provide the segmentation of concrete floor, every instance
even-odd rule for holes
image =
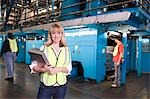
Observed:
[[[137,77],[136,73],[135,72],[131,72],[127,74],[127,81],[125,85],[120,88],[111,88],[110,86],[111,82],[109,81],[102,81],[101,83],[97,84],[93,82],[84,80],[79,77],[69,79],[67,93],[65,99],[150,99],[150,74],[142,74],[141,77]],[[27,65],[23,63],[16,63],[15,66],[14,81],[12,82],[3,80],[5,79],[5,68],[1,60],[0,62],[0,99],[36,99],[39,83],[39,75],[37,74],[30,74],[30,71]]]

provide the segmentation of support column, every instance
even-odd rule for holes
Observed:
[[[121,70],[121,84],[125,84],[126,82],[126,71],[127,61],[126,63],[127,59],[127,33],[125,32],[124,31],[122,40],[124,47],[124,62],[122,63]]]
[[[138,43],[138,50],[137,55],[138,53],[137,62],[137,75],[140,76],[141,76],[141,63],[142,49],[142,36],[139,36]]]

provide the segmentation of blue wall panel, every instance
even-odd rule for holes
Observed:
[[[79,57],[80,55],[79,60],[80,61],[81,61],[83,66],[84,72],[84,76],[85,78],[89,78],[96,79],[96,73],[95,75],[96,71],[96,65],[95,58],[96,60],[95,56],[96,58],[96,53],[95,46],[91,45],[87,45],[83,44],[85,45],[80,45],[80,50],[79,48],[80,52],[77,53],[80,54]]]
[[[3,45],[3,40],[1,38],[0,43],[0,51],[1,53],[2,43]]]
[[[150,73],[150,52],[143,52],[142,55],[142,68],[141,68],[143,73]]]
[[[131,48],[131,55],[130,53],[131,57],[131,68],[129,69],[134,70],[136,70],[136,40],[133,39],[131,42],[132,42],[131,45],[132,45]]]
[[[150,73],[150,38],[143,38],[142,41],[142,60],[140,61],[142,61],[141,65],[141,69],[143,70],[140,70],[144,73]]]
[[[25,42],[23,41],[18,41],[19,52],[18,53],[16,61],[19,62],[25,62]]]
[[[131,49],[132,45],[130,44],[132,43],[131,40],[132,39],[128,39],[127,54],[126,63],[127,67],[125,68],[127,68],[127,72],[129,72],[131,69],[131,54],[132,56]]]
[[[105,66],[106,62],[106,52],[105,52],[107,44],[107,38],[105,33],[99,30],[98,36],[97,40],[98,38],[97,45],[97,56],[96,61],[97,59],[96,63],[97,61],[97,70],[96,68],[97,73],[96,77],[98,80],[99,81],[104,80],[106,75],[106,64]],[[100,75],[102,76],[99,76]]]

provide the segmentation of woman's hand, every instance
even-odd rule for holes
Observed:
[[[58,74],[56,73],[60,72],[60,68],[58,67],[53,67],[55,66],[45,64],[44,67],[49,74],[51,75]]]
[[[45,63],[44,68],[46,71],[47,72],[51,75],[52,74],[51,71],[53,68],[53,66],[48,64],[46,64]]]
[[[114,53],[107,50],[106,53],[108,54],[112,54]]]
[[[58,71],[57,67],[53,68],[50,68],[49,71],[50,74],[53,75],[58,73]]]
[[[34,66],[33,69],[33,71],[41,73],[39,72],[49,72],[48,65],[37,65],[39,66]]]
[[[59,72],[63,72],[67,73],[68,71],[68,69],[63,67],[55,67],[51,65],[46,65],[48,64],[44,65],[45,72],[48,72],[50,74],[48,75],[53,75],[59,73]]]
[[[63,71],[63,67],[53,67],[49,68],[49,74],[53,75]]]

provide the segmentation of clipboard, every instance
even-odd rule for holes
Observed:
[[[49,62],[46,56],[43,51],[42,51],[39,49],[35,48],[28,51],[29,55],[30,53],[31,58],[33,61],[37,61],[38,63],[45,64],[49,64]]]

